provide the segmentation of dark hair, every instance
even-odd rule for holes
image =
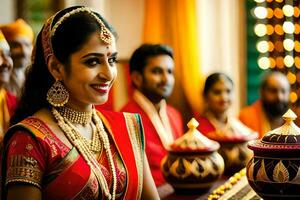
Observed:
[[[35,47],[33,51],[34,59],[32,60],[32,64],[28,69],[26,73],[26,78],[18,106],[11,120],[11,125],[15,124],[29,116],[33,115],[37,111],[42,108],[50,108],[50,105],[46,99],[47,92],[55,80],[54,79],[48,70],[46,62],[44,58],[44,53],[42,43],[42,32],[45,27],[45,25],[38,34]],[[89,12],[78,12],[65,19],[58,27],[55,32],[55,35],[51,38],[51,42],[53,53],[58,60],[66,67],[66,71],[69,72],[69,63],[71,54],[79,50],[89,38],[90,35],[100,29],[99,23],[97,21]],[[82,7],[83,6],[75,6],[62,10],[56,14],[53,20],[52,26],[65,14],[75,9]],[[116,39],[117,37],[116,33],[106,20],[101,17],[98,13],[94,13],[101,19],[104,24],[111,32]]]
[[[167,55],[171,57],[173,60],[173,52],[172,48],[166,45],[158,44],[144,44],[139,47],[139,48],[135,50],[131,57],[129,62],[130,68],[130,72],[137,71],[142,73],[144,69],[147,64],[148,58],[149,58],[160,55]]]
[[[286,79],[286,77],[282,72],[275,70],[268,70],[270,71],[265,71],[265,72],[262,77],[261,82],[260,89],[263,90],[267,87],[269,78],[272,76],[281,76]]]
[[[223,73],[214,73],[210,75],[206,78],[206,79],[203,92],[203,95],[206,96],[213,85],[220,80],[225,78],[227,80],[233,85],[233,82],[231,78],[227,75]]]

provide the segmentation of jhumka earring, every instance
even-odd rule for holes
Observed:
[[[61,82],[62,81],[56,81],[50,88],[47,93],[47,100],[52,106],[57,107],[61,107],[65,105],[68,102],[69,98],[69,94],[65,87],[64,86]]]

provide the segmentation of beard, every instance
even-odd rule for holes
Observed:
[[[281,117],[288,109],[288,102],[278,101],[274,102],[270,102],[262,101],[263,107],[266,113],[270,116],[275,118],[276,117]]]

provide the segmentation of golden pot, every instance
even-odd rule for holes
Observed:
[[[250,185],[256,193],[264,199],[300,199],[300,129],[293,122],[297,116],[289,109],[283,116],[284,120],[286,121],[284,125],[268,133],[260,140],[253,141],[249,143],[248,147],[254,151],[254,155],[247,165],[247,172],[246,174]]]
[[[168,155],[162,160],[162,171],[166,181],[170,183],[174,188],[176,192],[183,192],[188,193],[195,192],[199,193],[210,188],[214,182],[218,180],[223,173],[224,169],[224,162],[222,158],[217,151],[220,145],[216,142],[209,139],[202,135],[196,128],[198,126],[198,122],[193,118],[188,124],[189,130],[186,134],[176,140],[173,145],[171,145]]]

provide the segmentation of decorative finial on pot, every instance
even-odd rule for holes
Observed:
[[[285,121],[289,123],[293,121],[297,118],[297,115],[290,109],[288,109],[288,110],[282,117]]]

